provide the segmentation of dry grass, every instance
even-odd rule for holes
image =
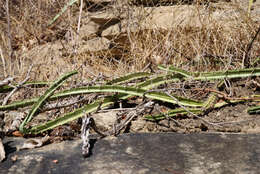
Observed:
[[[68,1],[32,0],[22,0],[20,1],[10,1],[10,13],[11,25],[12,47],[15,53],[12,59],[9,56],[9,52],[7,30],[7,17],[5,11],[5,1],[0,1],[0,44],[6,63],[6,74],[12,76],[16,76],[20,79],[25,76],[27,69],[31,63],[35,64],[32,74],[32,80],[51,80],[55,79],[62,73],[69,70],[76,69],[80,70],[80,78],[84,78],[92,76],[101,72],[111,77],[125,74],[126,73],[141,70],[149,63],[154,66],[158,64],[171,64],[188,70],[197,71],[209,71],[222,69],[234,69],[243,67],[243,64],[247,50],[248,45],[251,41],[260,23],[255,23],[255,16],[247,17],[246,10],[242,10],[239,3],[223,3],[218,6],[213,6],[206,18],[200,12],[205,6],[199,5],[195,5],[194,15],[201,16],[200,21],[200,27],[195,27],[191,24],[172,27],[170,30],[157,28],[155,29],[139,30],[137,27],[135,32],[127,32],[110,38],[113,43],[113,48],[94,52],[73,53],[69,48],[64,55],[55,54],[55,50],[64,48],[57,48],[50,45],[44,58],[39,59],[41,50],[46,48],[46,44],[58,42],[62,40],[66,48],[65,35],[67,31],[75,32],[77,29],[77,21],[79,5],[76,5],[71,8],[51,27],[46,27],[47,23],[53,18]],[[238,15],[229,19],[227,12],[223,21],[211,19],[211,13],[220,8],[229,12],[234,11],[239,11]],[[114,7],[114,13],[120,15],[123,11],[128,10],[128,15],[129,23],[134,23],[136,16],[132,15],[133,11],[132,6],[125,5],[123,9]],[[259,56],[260,38],[259,36],[254,43],[249,55],[251,64]],[[84,10],[94,11],[97,6],[90,4]],[[145,13],[138,15],[139,21],[146,21]],[[29,51],[34,53],[26,56],[20,56]],[[0,65],[0,71],[3,72],[3,62]],[[4,73],[1,73],[0,79],[4,79]],[[99,9],[103,6],[99,4]]]

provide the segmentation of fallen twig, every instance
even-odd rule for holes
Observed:
[[[201,120],[208,125],[212,126],[215,127],[213,126],[221,127],[223,126],[220,126],[220,125],[209,122],[206,120],[202,118],[190,111],[184,106],[177,101],[179,100],[167,92],[166,93],[166,94],[173,98],[175,101],[176,99],[177,104],[187,112],[196,118]]]
[[[13,77],[9,77],[7,78],[2,81],[0,81],[0,87],[2,87],[2,86],[10,84],[14,79]]]
[[[26,78],[21,82],[17,84],[19,85],[16,85],[12,91],[4,98],[2,105],[6,105],[6,104],[11,96],[20,88],[21,88],[22,85],[26,83],[26,81],[28,81],[30,77],[30,73],[32,68],[32,65],[31,65],[28,70],[27,73]]]
[[[12,43],[11,28],[10,20],[9,7],[9,0],[6,0],[6,9],[7,21],[7,25],[8,41],[8,45],[10,53],[9,54],[10,60],[11,58],[12,60],[13,56],[14,51],[13,53]]]
[[[166,119],[170,120],[168,121],[173,121],[177,126],[181,127],[185,127],[183,124],[174,119],[170,117],[168,113],[164,114],[164,113],[159,110],[161,109],[158,109],[158,104],[156,104],[154,108],[156,111],[160,113],[165,115]]]
[[[4,76],[5,78],[7,74],[6,71],[6,65],[5,61],[1,47],[0,48],[0,54],[3,65]]]
[[[224,122],[214,123],[219,125],[232,124],[237,124],[248,123],[248,122],[256,120],[255,118],[251,119],[244,120],[238,121],[234,121]]]
[[[83,5],[83,0],[80,0],[80,8],[78,20],[77,30],[76,43],[74,51],[76,53],[77,52],[77,48],[79,44],[79,38],[80,28],[81,20]]]
[[[41,110],[42,112],[51,110],[56,109],[64,108],[69,106],[83,102],[87,100],[87,97],[84,97],[80,99],[79,97],[75,97],[73,98],[65,101],[61,101],[51,104],[46,104]]]
[[[247,68],[249,68],[250,64],[249,59],[249,54],[253,44],[257,37],[260,31],[260,25],[256,33],[252,39],[248,46],[244,60],[244,66]]]
[[[137,106],[135,110],[131,111],[127,114],[127,116],[122,123],[117,124],[117,125],[115,124],[114,130],[110,131],[109,130],[107,134],[112,135],[118,135],[122,129],[126,127],[134,118],[144,112],[144,110],[152,106],[153,104],[154,106],[154,102],[152,101],[148,101],[150,102],[143,104],[139,104],[141,105]]]
[[[196,88],[191,89],[194,90],[203,91],[212,92],[218,94],[218,97],[223,99],[226,100],[238,100],[249,101],[260,100],[260,97],[228,97],[227,94],[224,93],[217,90],[212,89],[208,88],[202,88],[204,89]]]

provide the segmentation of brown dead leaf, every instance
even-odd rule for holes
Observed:
[[[56,158],[56,160],[52,160],[53,163],[57,164],[59,162]]]
[[[18,131],[14,131],[12,134],[13,136],[18,137],[23,137],[23,134],[22,133]]]

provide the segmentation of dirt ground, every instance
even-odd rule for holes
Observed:
[[[259,114],[248,114],[247,109],[251,106],[258,105],[259,102],[243,102],[235,104],[229,104],[220,108],[211,110],[207,113],[194,116],[193,114],[183,115],[178,115],[174,117],[168,118],[158,121],[149,121],[145,119],[145,115],[154,115],[174,108],[174,105],[170,105],[166,103],[156,102],[149,108],[145,109],[141,103],[148,103],[153,100],[143,99],[139,97],[123,101],[121,109],[118,104],[103,110],[102,109],[90,115],[94,119],[99,131],[104,132],[109,132],[113,131],[114,127],[120,123],[125,121],[129,114],[133,113],[136,114],[132,119],[119,133],[137,133],[144,132],[148,133],[163,132],[194,133],[215,133],[219,132],[228,133],[240,133],[245,134],[260,133],[260,123]],[[81,129],[82,119],[78,119],[66,125],[57,127],[52,130],[45,132],[42,136],[47,133],[51,138],[51,142],[63,141],[63,140],[80,137]],[[259,78],[251,78],[253,79],[241,80],[230,80],[232,87],[225,91],[227,94],[232,91],[232,97],[237,98],[247,96],[254,94],[259,94],[259,86],[251,81],[259,81]],[[72,107],[70,107],[43,112],[36,116],[29,124],[31,126],[37,125],[61,116],[65,113],[69,112],[83,104],[76,104]],[[28,106],[27,109],[20,109],[16,111],[5,111],[2,125],[5,131],[10,130],[13,125],[15,120],[19,117],[23,119],[29,110]],[[207,85],[209,88],[213,84],[199,84],[197,81],[197,84],[191,83],[191,87],[185,91],[186,97],[198,100],[204,100],[208,96],[207,92],[203,92],[194,90],[196,88]],[[181,91],[176,90],[175,94],[181,95]],[[174,88],[178,89],[176,84],[172,84]],[[224,100],[219,98],[217,102]],[[93,129],[91,133],[95,133]],[[25,92],[24,90],[21,95]]]
[[[138,123],[138,120],[142,122],[142,118],[138,117],[136,121],[131,125],[130,130],[134,132],[136,131],[147,132],[179,132],[183,133],[204,132],[221,132],[244,133],[259,133],[260,129],[260,123],[259,114],[248,114],[247,111],[248,107],[258,105],[258,102],[246,102],[244,103],[232,104],[216,109],[212,110],[209,112],[200,116],[202,118],[206,120],[206,121],[196,118],[190,114],[183,116],[178,116],[166,119],[156,122],[148,122],[150,121],[143,122],[143,126],[140,126],[141,123]],[[241,97],[259,93],[259,87],[253,85],[249,82],[245,80],[237,80],[232,83],[232,88],[233,96]],[[198,100],[200,100],[202,94],[200,93],[196,95],[193,90],[190,94]],[[161,105],[162,108],[158,110],[163,110]],[[221,101],[221,99],[218,100]]]

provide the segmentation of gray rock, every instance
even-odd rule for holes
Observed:
[[[5,159],[5,154],[4,145],[3,147],[1,136],[0,139],[0,162]]]
[[[109,112],[100,113],[96,113],[91,116],[95,119],[95,124],[96,124],[99,130],[106,131],[113,129],[113,125],[116,123],[117,119],[117,114],[116,116],[117,112],[115,111],[107,111]]]
[[[90,157],[84,159],[81,155],[81,140],[68,141],[57,144],[51,144],[41,148],[31,150],[15,151],[15,146],[22,143],[23,139],[11,138],[6,138],[4,142],[7,153],[7,159],[0,165],[0,169],[2,173],[73,173],[91,173],[95,174],[118,173],[155,173],[168,174],[194,173],[198,174],[203,173],[211,174],[226,173],[233,174],[244,173],[257,174],[260,170],[260,135],[254,134],[244,135],[246,134],[189,134],[162,133],[158,134],[127,134],[117,137],[109,137],[97,141],[92,139],[92,153]],[[17,157],[15,163],[11,159],[15,156]]]

